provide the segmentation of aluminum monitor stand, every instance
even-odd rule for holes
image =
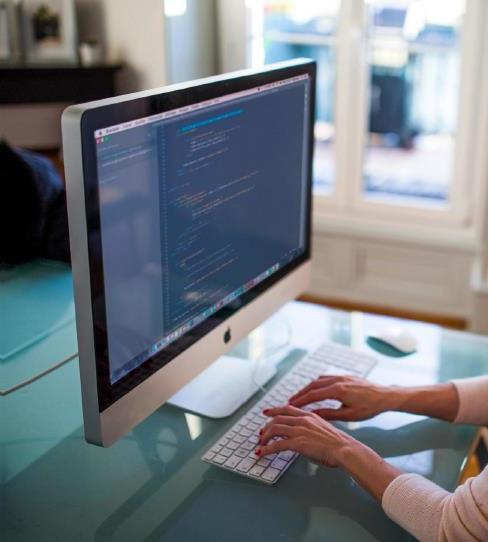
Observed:
[[[168,400],[169,404],[199,415],[211,418],[224,418],[232,415],[258,391],[275,376],[277,364],[286,356],[291,334],[289,322],[279,317],[272,317],[256,329],[228,355],[221,356],[203,372],[185,386]]]

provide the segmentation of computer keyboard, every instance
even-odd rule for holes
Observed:
[[[275,484],[296,458],[298,454],[289,450],[262,457],[257,456],[254,452],[259,440],[259,429],[270,420],[262,414],[263,409],[286,404],[289,398],[313,380],[325,374],[366,376],[376,364],[376,359],[372,356],[338,344],[325,343],[298,362],[255,404],[225,434],[221,436],[203,456],[201,460],[248,477],[270,484]],[[319,408],[336,408],[341,404],[333,399],[307,405],[304,410],[313,410]]]

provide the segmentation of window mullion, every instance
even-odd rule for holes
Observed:
[[[461,35],[460,78],[460,86],[458,96],[458,116],[451,181],[449,193],[449,205],[452,212],[461,221],[471,220],[471,213],[475,189],[473,181],[475,158],[477,118],[480,110],[480,101],[482,97],[479,92],[482,74],[480,68],[483,64],[480,60],[480,52],[483,52],[483,29],[486,18],[486,7],[481,0],[468,0]]]
[[[335,188],[338,205],[345,212],[351,208],[356,196],[359,179],[362,174],[362,144],[364,128],[364,104],[365,99],[364,70],[364,62],[361,51],[363,10],[362,3],[355,0],[342,0],[337,46],[337,67],[335,100],[336,152],[336,180]]]

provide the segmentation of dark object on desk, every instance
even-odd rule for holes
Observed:
[[[0,246],[0,264],[15,264],[40,258],[70,262],[69,241],[65,187],[58,173],[50,160],[38,154],[23,150],[12,148],[3,140],[0,144],[0,209],[1,223]]]

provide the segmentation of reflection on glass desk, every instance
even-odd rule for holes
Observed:
[[[316,541],[404,541],[412,538],[385,516],[380,506],[340,470],[321,468],[300,457],[276,486],[268,486],[205,464],[199,459],[204,451],[259,395],[228,420],[208,420],[165,405],[110,449],[101,449],[84,443],[78,369],[76,360],[36,382],[2,399],[1,411],[2,503],[0,510],[3,540],[122,540],[207,541]],[[10,354],[1,358],[1,387],[8,387],[64,357],[76,350],[70,271],[66,268],[37,262],[0,276],[0,297],[8,300],[9,315],[2,311],[0,346]],[[476,429],[399,413],[386,413],[364,423],[340,424],[400,468],[425,475],[447,489],[453,490]],[[418,338],[419,352],[406,358],[383,358],[371,375],[371,380],[408,385],[430,383],[488,372],[488,339],[442,329],[436,326],[406,321],[400,323]],[[287,321],[291,328],[291,341],[278,368],[281,375],[308,350],[327,339],[367,350],[366,334],[391,322],[391,318],[329,310],[314,304],[291,302],[272,318],[273,322]],[[272,330],[281,326],[266,325],[255,332],[234,353],[257,355],[275,341]]]

